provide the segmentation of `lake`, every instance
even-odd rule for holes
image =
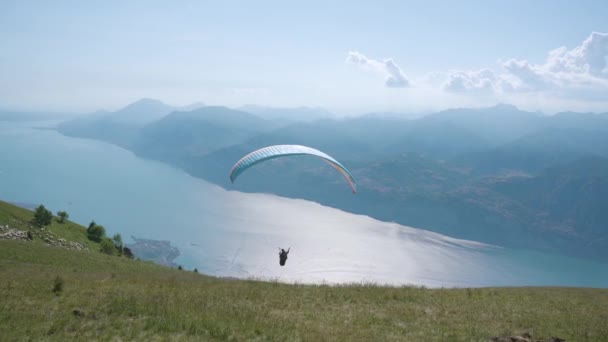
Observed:
[[[244,194],[235,190],[228,191],[159,162],[140,159],[129,151],[103,142],[65,137],[53,130],[39,128],[52,126],[52,122],[20,123],[0,122],[0,200],[21,203],[43,204],[53,211],[66,210],[73,221],[86,225],[92,220],[105,226],[108,234],[121,233],[126,243],[130,237],[170,241],[182,254],[174,261],[188,269],[198,268],[200,272],[212,275],[306,283],[335,283],[368,282],[396,285],[416,284],[435,287],[544,285],[608,287],[608,266],[592,261],[523,250],[512,250],[470,241],[456,239],[423,230],[352,214],[304,200],[288,199],[268,194]],[[287,265],[281,268],[278,263],[278,247],[291,248]]]

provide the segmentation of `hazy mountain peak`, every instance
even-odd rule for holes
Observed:
[[[520,109],[514,105],[510,104],[503,103],[499,103],[492,107],[486,108],[487,110],[502,111],[502,112],[507,111],[520,111]]]
[[[325,118],[330,118],[334,115],[321,107],[310,107],[304,106],[288,108],[274,107],[268,107],[256,105],[246,105],[239,108],[238,109],[254,114],[265,119],[283,119],[299,121],[312,121]]]
[[[206,106],[205,103],[201,102],[195,102],[190,104],[179,108],[182,111],[189,111],[196,110],[202,108]]]
[[[186,119],[191,120],[203,120],[209,122],[221,122],[225,124],[230,123],[234,125],[255,125],[264,120],[251,113],[222,106],[205,106],[189,111],[175,111],[162,120]]]
[[[132,103],[117,111],[118,112],[129,112],[133,111],[148,110],[146,111],[152,110],[156,111],[161,110],[173,109],[175,108],[157,99],[147,98],[143,98]]]
[[[115,122],[127,124],[142,125],[157,120],[175,110],[176,108],[157,99],[147,98],[143,98],[132,103],[117,111],[111,113],[107,115],[108,119]]]

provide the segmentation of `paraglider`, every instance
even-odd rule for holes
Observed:
[[[281,250],[279,253],[279,260],[280,266],[284,266],[288,257],[288,255],[290,250],[290,246],[287,251],[281,248]]]
[[[232,168],[229,176],[232,184],[240,174],[251,167],[259,163],[272,159],[281,157],[301,155],[310,155],[318,157],[333,167],[339,172],[340,172],[350,187],[353,194],[358,190],[354,179],[352,175],[345,167],[332,157],[318,150],[306,146],[296,145],[275,145],[259,149],[248,154],[239,160]]]
[[[229,177],[233,184],[239,175],[248,169],[259,163],[272,159],[282,157],[302,155],[308,155],[315,156],[326,162],[339,172],[344,177],[354,195],[357,190],[357,186],[353,176],[344,166],[335,159],[325,153],[310,147],[299,145],[274,145],[259,149],[248,154],[243,157],[235,163],[230,172]],[[288,257],[290,248],[286,251],[280,247],[279,258],[279,262],[280,266],[284,266]]]

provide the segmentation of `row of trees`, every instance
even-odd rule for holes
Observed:
[[[111,255],[125,256],[133,260],[134,256],[131,250],[123,245],[121,234],[115,234],[112,238],[106,237],[106,232],[104,227],[95,223],[95,221],[92,221],[86,230],[88,239],[95,242],[100,243],[101,252]],[[34,216],[32,220],[32,224],[37,227],[40,228],[50,225],[52,222],[53,216],[52,212],[45,208],[44,205],[40,205],[35,209]],[[57,211],[57,222],[64,223],[70,215],[65,211]]]
[[[34,217],[32,222],[36,227],[41,228],[50,225],[52,221],[53,217],[52,212],[46,209],[42,204],[35,209]],[[57,214],[58,217],[57,220],[60,223],[64,223],[69,216],[69,214],[65,211],[58,211]]]
[[[101,251],[106,254],[113,255],[125,256],[132,259],[135,258],[131,250],[123,245],[122,238],[120,234],[115,234],[112,238],[106,237],[106,233],[105,228],[101,225],[97,224],[95,221],[91,221],[87,229],[87,235],[90,240],[100,243]]]

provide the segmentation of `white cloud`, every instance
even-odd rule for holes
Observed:
[[[511,81],[504,81],[502,90],[515,91],[513,90],[529,91],[546,90],[552,88],[554,84],[550,75],[537,66],[529,64],[527,61],[511,59],[501,65],[509,76],[513,76],[515,79],[512,78]]]
[[[607,58],[608,56],[608,33],[593,32],[581,45],[569,51],[564,47],[556,49],[550,52],[547,62],[544,67],[553,72],[559,73],[559,72],[575,74],[586,74],[591,76],[605,79],[608,78]]]
[[[569,110],[583,110],[604,111],[608,110],[608,33],[593,32],[577,46],[570,49],[561,47],[548,51],[546,59],[539,64],[523,59],[514,58],[504,59],[493,68],[482,68],[470,70],[433,71],[410,81],[395,62],[389,59],[383,61],[371,59],[358,52],[349,52],[346,62],[386,77],[385,87],[412,87],[407,93],[402,92],[393,94],[400,97],[396,101],[404,101],[408,94],[433,93],[434,98],[440,98],[447,103],[488,103],[505,102],[514,104],[530,110],[546,110],[550,111]],[[386,96],[380,91],[376,96]],[[420,97],[410,101],[422,101]]]
[[[487,69],[463,71],[454,71],[446,74],[442,89],[451,92],[462,92],[486,90],[497,94],[518,93],[540,94],[551,97],[567,98],[605,101],[608,94],[608,33],[594,32],[578,46],[569,51],[565,46],[549,51],[546,61],[541,64],[535,64],[523,59],[510,59],[502,63],[498,71]]]
[[[460,92],[472,90],[485,91],[493,91],[497,78],[494,72],[488,69],[482,69],[475,71],[456,71],[450,72],[447,76],[447,80],[442,85],[442,89],[454,92]]]
[[[348,63],[356,65],[365,70],[367,70],[381,74],[385,76],[385,86],[393,88],[402,88],[409,87],[410,83],[407,77],[396,63],[392,59],[388,59],[381,61],[371,59],[360,53],[351,51],[348,54],[346,61]]]

